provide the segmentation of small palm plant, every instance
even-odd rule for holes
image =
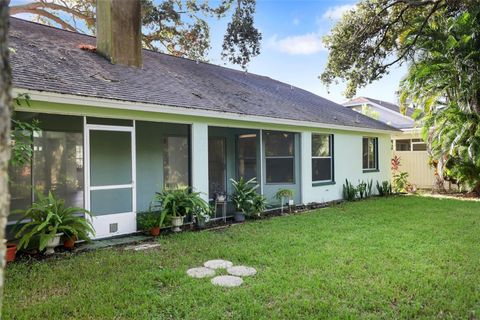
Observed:
[[[294,191],[290,189],[279,189],[276,193],[274,197],[281,202],[281,212],[283,215],[284,211],[284,207],[285,199],[288,199],[289,204],[294,195]]]
[[[38,238],[39,242],[38,249],[41,251],[45,249],[50,240],[52,241],[61,234],[73,235],[82,240],[89,240],[90,235],[95,235],[94,229],[90,221],[83,216],[82,213],[88,216],[92,217],[91,213],[83,208],[73,207],[66,207],[64,200],[56,198],[52,192],[49,192],[48,196],[37,194],[38,200],[33,203],[29,209],[17,211],[24,216],[19,220],[15,226],[15,230],[19,227],[22,220],[30,220],[21,227],[15,235],[19,240],[18,249],[27,248],[30,242],[34,238]]]

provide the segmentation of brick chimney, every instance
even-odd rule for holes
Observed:
[[[97,43],[97,51],[111,61],[111,63],[138,67],[142,67],[141,36],[141,9],[140,0],[97,0],[96,17]]]

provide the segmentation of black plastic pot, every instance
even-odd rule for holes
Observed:
[[[243,212],[235,212],[234,217],[235,222],[244,222],[245,220],[245,216]]]

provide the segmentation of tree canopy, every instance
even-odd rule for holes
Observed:
[[[395,65],[406,63],[408,67],[408,73],[399,86],[400,103],[403,108],[411,104],[416,110],[414,116],[423,126],[423,135],[429,146],[429,151],[434,161],[441,165],[437,167],[440,177],[447,177],[475,191],[480,195],[480,2],[476,0],[363,0],[351,11],[346,14],[325,39],[326,47],[331,50],[327,66],[320,78],[327,85],[340,79],[347,80],[346,97],[354,96],[357,89],[383,77]]]
[[[326,68],[321,76],[322,82],[328,85],[340,79],[347,80],[346,96],[351,97],[355,95],[358,88],[365,86],[387,74],[392,66],[412,61],[416,50],[418,37],[409,38],[406,42],[405,35],[410,34],[421,35],[428,23],[435,16],[453,17],[478,5],[478,0],[362,0],[338,22],[324,39],[325,46],[330,52]]]
[[[207,22],[207,18],[226,18],[228,13],[233,12],[224,37],[222,57],[233,63],[238,64],[245,68],[251,58],[259,54],[260,48],[261,35],[254,25],[254,16],[256,4],[256,0],[221,0],[217,6],[210,5],[208,0],[162,0],[157,4],[152,0],[141,0],[142,10],[142,22],[143,44],[145,48],[197,60],[206,60],[206,56],[210,47],[210,29]],[[95,34],[95,14],[96,0],[38,0],[10,7],[10,14],[28,13],[33,14],[36,20],[46,24],[57,25],[67,30],[91,34]]]

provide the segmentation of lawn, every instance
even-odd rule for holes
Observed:
[[[3,315],[6,319],[309,319],[332,318],[449,318],[478,319],[480,315],[480,202],[414,197],[400,197],[356,202],[302,214],[245,223],[221,231],[191,232],[159,238],[160,248],[139,252],[110,249],[42,261],[8,265]],[[257,268],[259,274],[247,279],[239,288],[222,288],[211,285],[208,279],[191,279],[186,274],[186,269],[201,265],[205,260],[222,258]]]

